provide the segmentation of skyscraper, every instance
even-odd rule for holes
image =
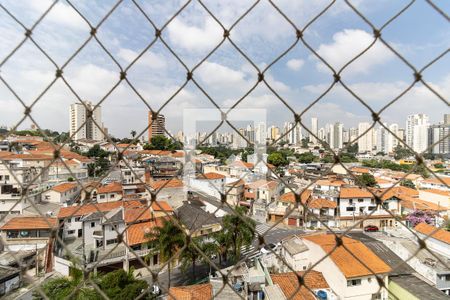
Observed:
[[[335,149],[342,149],[343,145],[343,124],[338,122],[334,124],[334,129],[333,148]]]
[[[450,130],[450,114],[445,114],[444,117],[443,123],[430,126],[428,130],[428,146],[431,147],[430,152],[436,154],[450,154],[450,136],[449,138]]]
[[[267,136],[266,128],[266,124],[264,122],[260,122],[255,129],[255,139],[256,143],[265,145]]]
[[[363,122],[358,124],[358,133],[359,139],[357,140],[358,146],[358,151],[361,153],[367,152],[371,152],[373,149],[373,131],[372,129],[368,130],[370,128],[370,124],[366,122]],[[359,135],[364,134],[361,136]]]
[[[311,120],[311,132],[316,136],[318,136],[318,119],[316,117],[312,117]],[[317,143],[317,139],[314,136],[310,135],[310,142],[313,142],[311,143],[315,144]]]
[[[160,114],[159,113],[154,121],[153,120],[153,113],[149,110],[148,117],[148,122],[149,126],[148,131],[148,137],[150,142],[151,138],[157,135],[165,135],[165,119],[164,115]]]
[[[406,141],[407,145],[411,147],[414,151],[418,152],[422,152],[427,148],[428,144],[428,134],[429,120],[427,115],[423,114],[416,114],[407,116],[406,127]]]
[[[85,106],[81,103],[75,103],[70,105],[70,126],[69,133],[73,140],[77,141],[83,139],[98,141],[103,141],[105,138],[103,132],[103,126],[100,106],[96,107],[89,101],[85,101]],[[89,117],[90,114],[93,117]]]
[[[329,147],[334,148],[334,126],[331,124],[326,124],[325,127],[325,139],[329,146]]]

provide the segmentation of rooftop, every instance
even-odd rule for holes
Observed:
[[[32,229],[49,229],[53,228],[57,226],[57,218],[46,218],[38,216],[33,216],[31,217],[15,217],[11,219],[3,225],[0,229],[3,230],[11,230]]]
[[[213,291],[212,286],[209,282],[204,284],[200,284],[187,286],[171,287],[169,290],[169,295],[168,299],[171,300],[208,300],[213,299]]]
[[[380,274],[388,273],[392,270],[387,264],[365,245],[359,241],[346,237],[342,237],[343,246],[336,247],[336,240],[334,234],[318,234],[314,235],[304,236],[305,239],[319,245],[329,256],[346,278],[350,278],[373,275],[371,273]],[[357,252],[359,260],[352,254]]]
[[[286,297],[287,298],[293,300],[315,300],[316,298],[306,287],[313,290],[318,289],[326,289],[330,287],[321,273],[313,270],[306,272],[306,275],[305,272],[293,272],[277,274],[270,274],[271,278],[274,284],[278,284]],[[298,276],[304,276],[304,281],[305,285],[300,286]]]
[[[450,244],[450,232],[425,223],[421,223],[417,225],[416,225],[414,229],[414,230],[418,232],[426,235],[430,235],[431,233],[431,237],[444,243],[449,244]]]

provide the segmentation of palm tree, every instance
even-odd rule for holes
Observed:
[[[219,258],[219,262],[220,266],[222,264],[222,260],[226,261],[227,260],[227,256],[228,250],[230,246],[229,236],[223,230],[213,234],[213,239],[214,237],[215,242],[207,243],[211,245],[205,245],[205,249],[208,249],[205,251],[211,251],[208,253],[213,254],[217,254]]]
[[[234,210],[237,214],[232,214],[224,216],[223,221],[223,225],[225,233],[227,237],[227,241],[231,242],[233,256],[236,261],[240,259],[242,246],[249,246],[252,242],[254,235],[256,223],[253,220],[246,216],[246,211],[247,211],[245,207],[238,207]]]
[[[196,263],[200,260],[201,256],[197,248],[200,248],[203,252],[202,247],[203,249],[203,242],[201,238],[193,238],[189,244],[184,250],[181,254],[180,257],[182,263],[182,267],[185,271],[190,263],[192,267],[193,278],[195,281],[196,275]],[[195,242],[195,246],[193,245]]]
[[[135,130],[132,130],[130,133],[133,139],[134,139],[134,138],[136,135],[137,134]]]
[[[149,260],[154,254],[159,253],[159,258],[161,262],[168,262],[168,285],[170,288],[171,280],[171,259],[177,252],[181,248],[182,248],[185,242],[185,235],[183,231],[177,226],[169,220],[164,220],[162,226],[155,227],[154,230],[146,234],[146,237],[149,241],[149,247],[154,250],[148,254],[147,259]]]

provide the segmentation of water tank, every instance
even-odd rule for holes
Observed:
[[[327,298],[327,292],[323,290],[319,290],[318,292],[317,290],[317,298],[320,300],[326,300]]]

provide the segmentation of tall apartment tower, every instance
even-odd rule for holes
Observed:
[[[427,148],[428,144],[428,137],[429,119],[427,115],[423,114],[415,114],[407,116],[405,135],[406,133],[406,141],[407,145],[411,147],[414,151],[418,152],[422,152]]]
[[[311,132],[316,136],[318,136],[318,118],[316,117],[312,117],[311,120]],[[313,142],[311,143],[315,144],[317,143],[317,139],[314,136],[310,135],[310,142]]]
[[[371,152],[373,149],[373,131],[372,129],[368,130],[370,127],[370,124],[367,122],[363,122],[358,124],[358,134],[359,138],[357,141],[358,145],[358,151],[361,153],[367,152]],[[360,136],[361,134],[365,133],[364,135]]]
[[[151,138],[157,135],[165,135],[165,119],[164,115],[160,114],[159,113],[154,121],[153,120],[153,115],[151,111],[149,111],[148,116],[148,122],[149,126],[148,131],[148,137],[151,142]]]
[[[430,152],[436,154],[445,154],[448,156],[450,153],[450,114],[444,114],[444,122],[439,124],[431,125],[428,130],[428,146],[431,147]]]
[[[343,124],[338,122],[334,124],[334,129],[333,148],[336,149],[342,149],[343,147]]]
[[[102,121],[101,110],[100,106],[94,109],[95,106],[91,102],[85,101],[85,106],[81,103],[75,103],[70,105],[70,128],[69,133],[73,140],[76,141],[83,139],[98,141],[103,141],[105,138],[104,133],[101,131],[104,129]],[[88,116],[92,111],[92,118],[88,118]]]

